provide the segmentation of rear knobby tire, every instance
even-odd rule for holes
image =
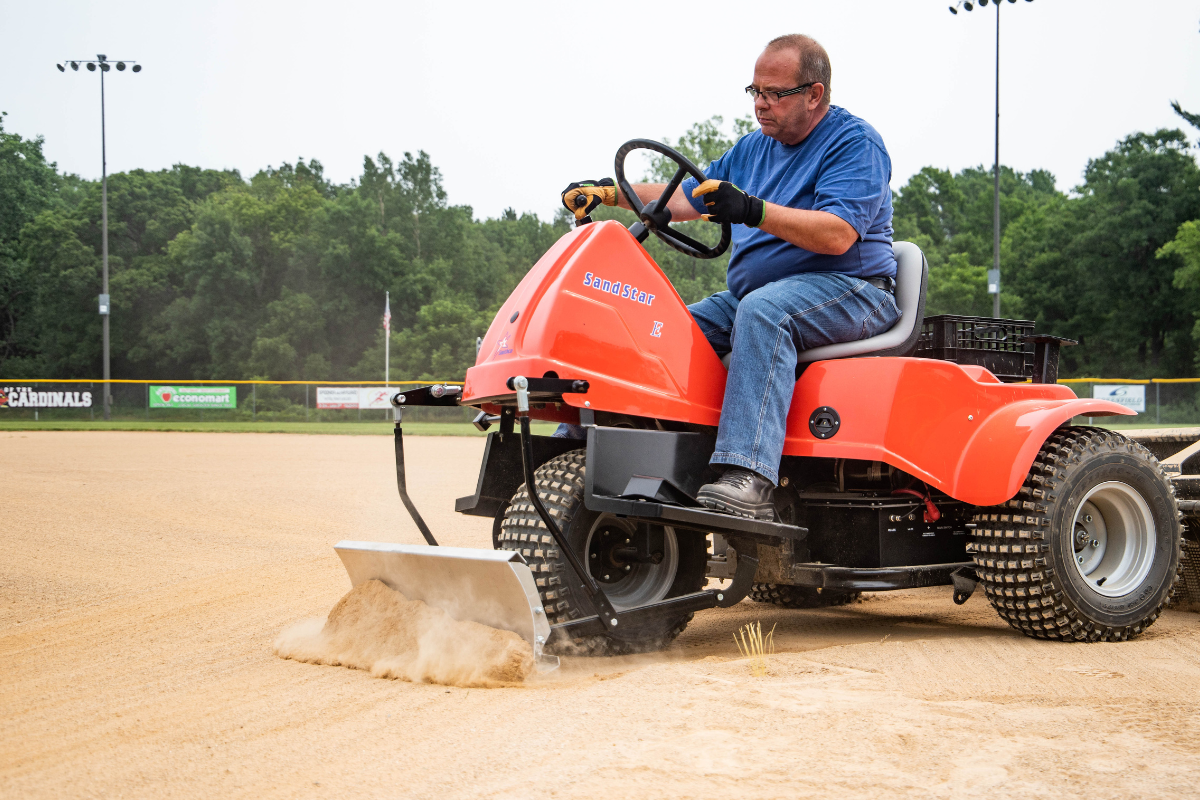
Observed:
[[[588,510],[583,504],[586,450],[580,449],[553,458],[535,471],[534,478],[541,500],[574,549],[575,554],[599,583],[618,613],[627,608],[698,591],[705,587],[708,552],[705,537],[664,529],[664,557],[659,564],[635,564],[622,573],[602,566],[607,557],[602,543],[633,527],[627,520]],[[535,510],[522,483],[507,509],[498,537],[499,548],[521,552],[532,571],[550,625],[595,614],[583,586]],[[669,612],[651,625],[602,635],[574,638],[570,646],[555,645],[555,652],[594,655],[617,655],[649,651],[666,646],[683,631],[694,615],[690,612]]]
[[[830,607],[846,605],[856,601],[860,595],[856,592],[836,592],[806,587],[779,584],[755,583],[750,593],[750,598],[756,602],[773,604],[785,608],[806,609]]]
[[[990,602],[1010,625],[1032,637],[1069,641],[1121,641],[1138,635],[1156,620],[1174,591],[1181,564],[1181,523],[1172,485],[1157,460],[1146,448],[1113,431],[1088,427],[1060,427],[1041,448],[1019,493],[1004,505],[982,510],[974,517],[975,529],[969,549]]]

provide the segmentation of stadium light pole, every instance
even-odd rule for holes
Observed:
[[[998,318],[1000,314],[1000,178],[999,151],[999,123],[1000,111],[999,98],[1000,76],[1000,12],[1001,0],[991,0],[996,9],[995,90],[994,176],[993,269],[989,271],[987,280],[989,292],[993,294],[993,316]],[[957,15],[960,8],[969,12],[974,10],[975,4],[985,8],[990,0],[960,0],[949,7],[950,14]],[[1009,3],[1015,4],[1018,0],[1008,0]]]
[[[129,64],[132,72],[137,73],[143,69],[136,61],[119,60],[111,63],[104,54],[98,54],[95,61],[83,60],[69,60],[56,64],[58,71],[65,73],[67,64],[74,71],[78,71],[81,64],[85,65],[88,71],[100,73],[101,106],[102,172],[102,292],[98,298],[99,312],[102,317],[103,380],[104,386],[103,419],[108,422],[111,417],[110,364],[110,335],[109,322],[110,312],[108,250],[106,147],[104,80],[104,75],[115,65],[117,71],[124,71]]]

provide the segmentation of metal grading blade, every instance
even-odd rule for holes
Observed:
[[[494,628],[516,632],[531,644],[538,670],[544,673],[560,665],[557,657],[542,654],[543,647],[551,632],[531,571],[519,552],[435,546],[355,541],[342,541],[334,546],[354,586],[373,579],[379,580],[411,600],[419,600],[444,611],[457,620],[472,621]]]

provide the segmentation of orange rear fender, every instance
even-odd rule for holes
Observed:
[[[1006,501],[1016,495],[1027,475],[1039,450],[1055,429],[1077,416],[1103,416],[1136,414],[1129,409],[1108,401],[1089,399],[1073,399],[1051,402],[1028,400],[1001,407],[988,416],[964,449],[953,478],[955,497],[977,505],[991,505]]]
[[[797,384],[789,417],[784,454],[882,461],[912,474],[954,498],[976,505],[994,505],[1015,496],[1039,449],[1056,427],[1078,415],[1104,416],[1133,413],[1108,401],[1078,399],[1066,386],[1039,384],[1002,384],[980,367],[961,367],[950,362],[907,358],[863,358],[821,362],[809,366]],[[842,420],[836,435],[822,441],[809,430],[808,421],[813,412],[824,405],[833,408]]]

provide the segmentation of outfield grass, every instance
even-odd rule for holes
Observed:
[[[391,435],[394,426],[388,421],[331,423],[279,422],[172,422],[138,421],[31,421],[0,421],[0,431],[161,431],[206,432],[325,434],[348,435]],[[464,423],[408,422],[403,424],[405,435],[426,436],[485,436],[472,425]],[[551,423],[533,422],[532,429],[536,435],[549,435],[557,426]]]

